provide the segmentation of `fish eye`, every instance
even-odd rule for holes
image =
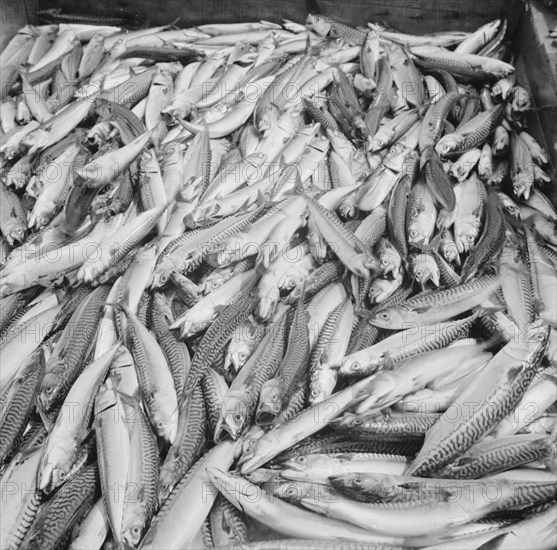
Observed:
[[[243,361],[246,359],[247,355],[245,352],[240,352],[238,357],[239,357],[240,360]]]
[[[52,394],[53,390],[54,392],[54,387],[52,386],[47,386],[44,390],[44,392],[48,395]]]
[[[362,424],[362,420],[358,418],[353,420],[353,425],[358,426]]]
[[[353,363],[352,368],[352,370],[357,371],[359,371],[361,367],[359,363]]]
[[[416,230],[411,230],[409,234],[411,235],[409,236],[413,238],[416,237],[418,233],[417,232]]]
[[[235,413],[234,415],[234,419],[239,422],[240,420],[241,422],[242,417],[240,413]]]
[[[381,318],[387,320],[390,318],[390,314],[388,312],[384,312],[382,313],[381,314]]]
[[[319,391],[317,389],[313,389],[312,391],[311,389],[311,395],[312,397],[316,397],[318,395]]]
[[[468,234],[467,239],[472,242],[472,240],[473,242],[475,237],[473,235],[469,235]]]
[[[293,487],[289,487],[286,492],[287,495],[289,496],[293,496],[296,492],[294,488]]]
[[[381,262],[381,263],[383,266],[387,266],[389,262],[388,261],[387,259],[383,259]]]
[[[306,457],[304,456],[299,456],[297,459],[298,462],[302,464],[306,463],[307,461]]]
[[[137,525],[133,527],[131,531],[132,531],[132,534],[136,535],[140,535],[141,531],[141,528]]]
[[[66,477],[66,472],[62,470],[60,470],[59,472],[59,476],[62,480],[63,479]]]
[[[423,271],[421,270],[417,270],[416,272],[416,276],[419,277],[421,277],[423,275]]]
[[[358,485],[358,486],[362,484],[362,478],[358,477],[356,477],[355,479],[354,477],[353,483],[354,485]]]

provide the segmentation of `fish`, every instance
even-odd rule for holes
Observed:
[[[476,410],[462,417],[456,426],[450,422],[450,435],[443,437],[447,430],[446,425],[447,412],[428,432],[423,447],[407,472],[410,475],[431,470],[447,463],[465,448],[469,448],[492,426],[505,417],[509,410],[513,408],[526,390],[542,357],[548,338],[548,328],[535,321],[525,328],[526,334],[532,334],[532,342],[510,342],[492,359],[480,377],[462,393],[458,395],[455,403],[462,402],[468,392],[476,392],[480,387],[483,395],[475,394]],[[493,404],[498,403],[496,414],[487,419],[485,403]],[[434,458],[431,453],[432,448],[440,448],[440,453]],[[498,365],[501,360],[506,371],[500,371]],[[443,444],[435,443],[441,434]],[[459,443],[455,443],[456,438],[460,438],[461,432],[463,436]],[[493,376],[492,369],[497,369],[497,373]]]

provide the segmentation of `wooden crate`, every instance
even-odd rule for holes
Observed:
[[[101,0],[76,3],[75,0],[39,0],[40,9],[60,8],[67,13],[88,13],[111,17],[126,17],[156,25],[167,23],[179,17],[178,25],[185,26],[205,23],[255,21],[263,19],[280,23],[284,18],[300,22],[304,21],[307,13],[320,13],[332,16],[348,24],[360,25],[368,21],[382,21],[406,32],[423,33],[451,29],[470,31],[484,23],[497,18],[506,17],[510,20],[511,30],[515,28],[524,8],[522,0],[353,0],[342,1],[334,0],[202,0],[198,1],[170,0]]]

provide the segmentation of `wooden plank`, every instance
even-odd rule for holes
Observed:
[[[64,13],[77,14],[91,14],[107,17],[124,17],[141,23],[148,21],[150,25],[158,25],[167,24],[179,18],[178,26],[185,27],[195,25],[226,22],[230,23],[265,20],[281,23],[284,18],[303,23],[308,12],[305,0],[293,2],[289,0],[188,0],[158,0],[154,2],[150,0],[102,0],[77,3],[73,0],[45,0],[40,3],[40,9],[61,8]]]
[[[27,22],[31,23],[35,22],[36,5],[38,4],[38,0],[11,0],[0,3],[0,51],[2,50],[21,27],[25,26]]]
[[[316,9],[311,10],[333,17],[347,24],[362,25],[369,21],[382,21],[398,30],[409,33],[420,34],[449,30],[473,31],[486,22],[505,17],[509,20],[509,33],[513,32],[523,11],[522,1],[516,0],[489,1],[477,0],[396,0],[344,0],[340,2],[336,0],[313,0]]]
[[[101,0],[76,3],[75,0],[42,0],[41,9],[60,7],[66,13],[84,13],[112,17],[127,17],[142,22],[148,20],[150,24],[156,25],[168,23],[179,17],[178,26],[184,26],[208,23],[267,20],[277,22],[288,19],[303,23],[308,13],[320,13],[334,17],[343,22],[354,26],[363,25],[369,21],[382,21],[400,30],[417,34],[447,30],[457,30],[472,31],[482,24],[498,18],[507,17],[511,32],[515,28],[523,9],[521,0],[415,0],[347,0],[340,2],[336,0],[199,0],[159,0],[155,3],[151,0]]]

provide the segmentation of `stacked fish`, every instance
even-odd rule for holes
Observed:
[[[480,548],[555,548],[556,540],[557,213],[541,188],[549,181],[548,157],[526,127],[531,102],[510,64],[505,21],[494,21],[473,32],[413,36],[375,25],[354,29],[329,18],[309,15],[305,25],[289,22],[146,28],[129,32],[117,27],[74,22],[22,28],[1,54],[1,308],[0,387],[1,549],[121,548],[180,549],[205,546],[268,549]]]

